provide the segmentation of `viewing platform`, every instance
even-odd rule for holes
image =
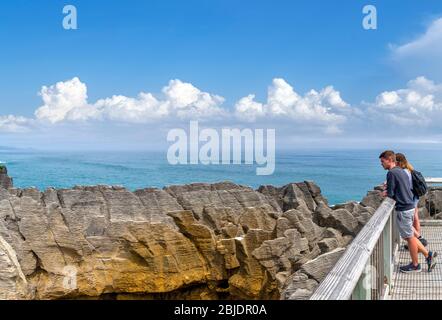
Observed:
[[[373,216],[349,246],[340,259],[315,291],[310,300],[442,300],[442,265],[438,260],[438,265],[429,273],[424,258],[420,253],[419,261],[422,266],[422,272],[409,274],[399,272],[399,267],[410,263],[411,258],[408,251],[404,247],[405,241],[401,240],[396,225],[394,215],[395,202],[387,197]],[[430,250],[437,251],[442,259],[442,220],[421,220],[421,228],[422,236],[428,240]],[[442,178],[425,178],[430,188],[442,184]]]
[[[438,264],[429,274],[427,268],[423,255],[419,255],[419,261],[423,269],[421,273],[411,274],[407,274],[399,272],[399,266],[410,263],[410,256],[408,251],[402,245],[398,251],[394,269],[393,284],[391,299],[396,300],[438,300],[442,299],[442,264]],[[442,221],[432,221],[423,221],[421,227],[422,236],[428,240],[430,249],[442,254]]]

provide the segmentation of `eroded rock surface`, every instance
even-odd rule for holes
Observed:
[[[162,189],[145,189],[131,192],[121,187],[100,186],[40,191],[33,189],[0,188],[0,299],[69,299],[74,298],[155,299],[254,299],[307,298],[366,221],[374,211],[358,204],[347,204],[340,208],[330,209],[318,186],[311,182],[295,183],[279,188],[264,186],[257,190],[227,182],[212,184],[195,184],[169,187]]]
[[[11,179],[8,175],[7,168],[1,164],[0,165],[0,188],[4,188],[7,189],[12,187],[13,185],[13,184],[12,177]]]

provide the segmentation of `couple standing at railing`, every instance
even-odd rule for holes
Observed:
[[[387,179],[383,196],[391,198],[396,201],[395,210],[395,214],[398,228],[401,236],[407,243],[406,247],[409,250],[412,262],[408,265],[400,267],[400,271],[406,273],[417,272],[421,272],[422,268],[418,261],[418,257],[419,253],[424,254],[429,273],[435,267],[436,263],[437,252],[426,250],[427,242],[420,233],[420,225],[418,213],[418,208],[419,197],[425,194],[426,190],[425,181],[422,176],[411,166],[404,155],[400,153],[396,154],[392,151],[385,151],[379,157],[384,170],[388,170]]]

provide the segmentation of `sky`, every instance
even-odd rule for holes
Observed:
[[[0,2],[0,146],[60,149],[105,148],[154,148],[165,144],[168,129],[188,126],[190,120],[199,120],[204,127],[276,128],[280,148],[321,147],[355,147],[363,145],[427,144],[438,148],[442,142],[440,124],[442,116],[442,2],[438,0],[300,0],[294,1],[224,0],[150,1],[18,0]],[[63,7],[69,3],[77,8],[78,30],[63,29]],[[365,30],[362,26],[364,5],[375,5],[377,12],[377,30]]]

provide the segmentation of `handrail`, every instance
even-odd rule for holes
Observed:
[[[387,283],[391,281],[391,271],[392,255],[394,254],[392,230],[393,219],[391,219],[395,204],[394,200],[389,198],[385,199],[369,221],[359,233],[343,254],[335,266],[321,283],[309,300],[348,300],[356,295],[356,299],[361,296],[360,292],[355,294],[355,289],[365,277],[367,272],[366,269],[370,262],[372,254],[376,247],[381,246],[382,248],[384,259],[382,267],[385,274],[381,280],[384,284],[384,276]],[[363,298],[371,294],[366,291]],[[375,260],[379,262],[379,253]],[[371,291],[371,288],[366,289]]]
[[[429,185],[431,185],[442,184],[442,178],[426,177],[428,178],[425,178],[426,183]]]

